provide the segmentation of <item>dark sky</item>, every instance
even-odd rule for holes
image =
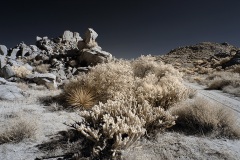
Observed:
[[[155,55],[164,54],[176,47],[194,44],[205,41],[216,42],[227,42],[236,46],[240,47],[240,0],[144,0],[129,1],[119,0],[105,1],[101,0],[40,0],[36,1],[32,0],[20,0],[16,1],[6,0],[2,0],[0,8],[0,44],[3,44],[10,48],[23,41],[29,45],[35,43],[35,36],[47,36],[51,38],[57,37],[67,30],[78,32],[83,36],[87,28],[92,27],[99,35],[97,42],[104,50],[108,51],[118,58],[133,58],[142,55],[150,54]]]

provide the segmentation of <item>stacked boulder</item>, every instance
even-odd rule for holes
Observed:
[[[78,44],[78,48],[81,52],[81,55],[79,56],[79,60],[82,64],[91,65],[96,65],[97,63],[101,63],[106,62],[112,59],[112,55],[111,54],[107,52],[102,50],[102,49],[98,44],[96,41],[96,39],[98,36],[98,34],[91,28],[90,28],[86,31],[84,40],[79,41]]]
[[[92,66],[101,63],[106,62],[112,58],[111,54],[102,50],[102,48],[97,44],[96,39],[98,35],[93,29],[89,28],[86,33],[83,40],[77,32],[65,31],[62,36],[56,38],[50,39],[47,37],[36,37],[36,45],[27,45],[22,42],[13,48],[7,49],[7,47],[3,45],[0,45],[0,76],[10,81],[19,82],[27,81],[47,86],[49,88],[55,88],[58,86],[63,84],[75,76],[79,73],[83,71],[87,71]]]

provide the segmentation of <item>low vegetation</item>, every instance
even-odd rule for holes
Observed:
[[[130,63],[131,62],[121,60],[98,65],[93,67],[91,71],[83,76],[79,77],[78,81],[78,85],[76,85],[77,82],[70,82],[64,91],[64,95],[66,95],[69,105],[82,104],[82,99],[90,99],[88,94],[82,94],[82,87],[86,87],[90,88],[95,92],[90,97],[94,96],[96,103],[91,103],[92,106],[85,107],[84,105],[78,105],[83,109],[79,114],[84,118],[82,122],[76,122],[68,126],[70,126],[78,131],[88,139],[91,141],[92,147],[91,155],[94,157],[102,158],[107,155],[111,157],[117,156],[120,151],[129,147],[133,144],[141,137],[145,135],[153,135],[157,132],[162,131],[173,126],[175,123],[176,117],[171,115],[168,111],[171,105],[186,99],[189,95],[188,89],[183,85],[180,73],[171,66],[163,63],[157,63],[153,57],[149,56],[143,56]],[[77,87],[79,84],[81,87]]]
[[[237,118],[233,111],[222,106],[218,104],[208,102],[206,99],[201,98],[197,98],[192,101],[188,102],[185,102],[176,107],[172,108],[171,113],[176,116],[178,116],[177,120],[176,121],[176,125],[172,128],[175,129],[175,130],[189,134],[194,134],[215,137],[239,138],[240,138],[240,127],[237,123]]]
[[[29,138],[33,138],[35,135],[37,130],[37,126],[35,121],[32,118],[30,121],[30,117],[28,120],[27,116],[18,114],[16,117],[15,117],[7,121],[1,129],[0,134],[0,144],[12,142],[13,143],[19,142],[25,139]]]

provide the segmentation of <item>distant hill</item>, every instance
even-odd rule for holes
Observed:
[[[157,59],[164,61],[165,63],[181,65],[184,67],[186,66],[189,67],[194,67],[193,63],[198,63],[198,62],[203,64],[206,66],[210,67],[219,66],[215,64],[219,62],[221,62],[223,58],[224,59],[225,59],[224,63],[225,63],[229,60],[231,60],[240,48],[236,47],[225,42],[223,43],[206,42],[202,42],[197,44],[188,46],[175,48],[165,55],[157,56]],[[222,62],[221,65],[223,64]]]

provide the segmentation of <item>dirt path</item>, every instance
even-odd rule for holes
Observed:
[[[240,119],[240,97],[236,97],[232,95],[228,94],[218,90],[206,90],[203,86],[197,85],[199,84],[185,82],[185,85],[197,90],[199,95],[212,101],[218,102],[219,103],[224,106],[229,108],[235,111],[239,118],[237,119]]]

